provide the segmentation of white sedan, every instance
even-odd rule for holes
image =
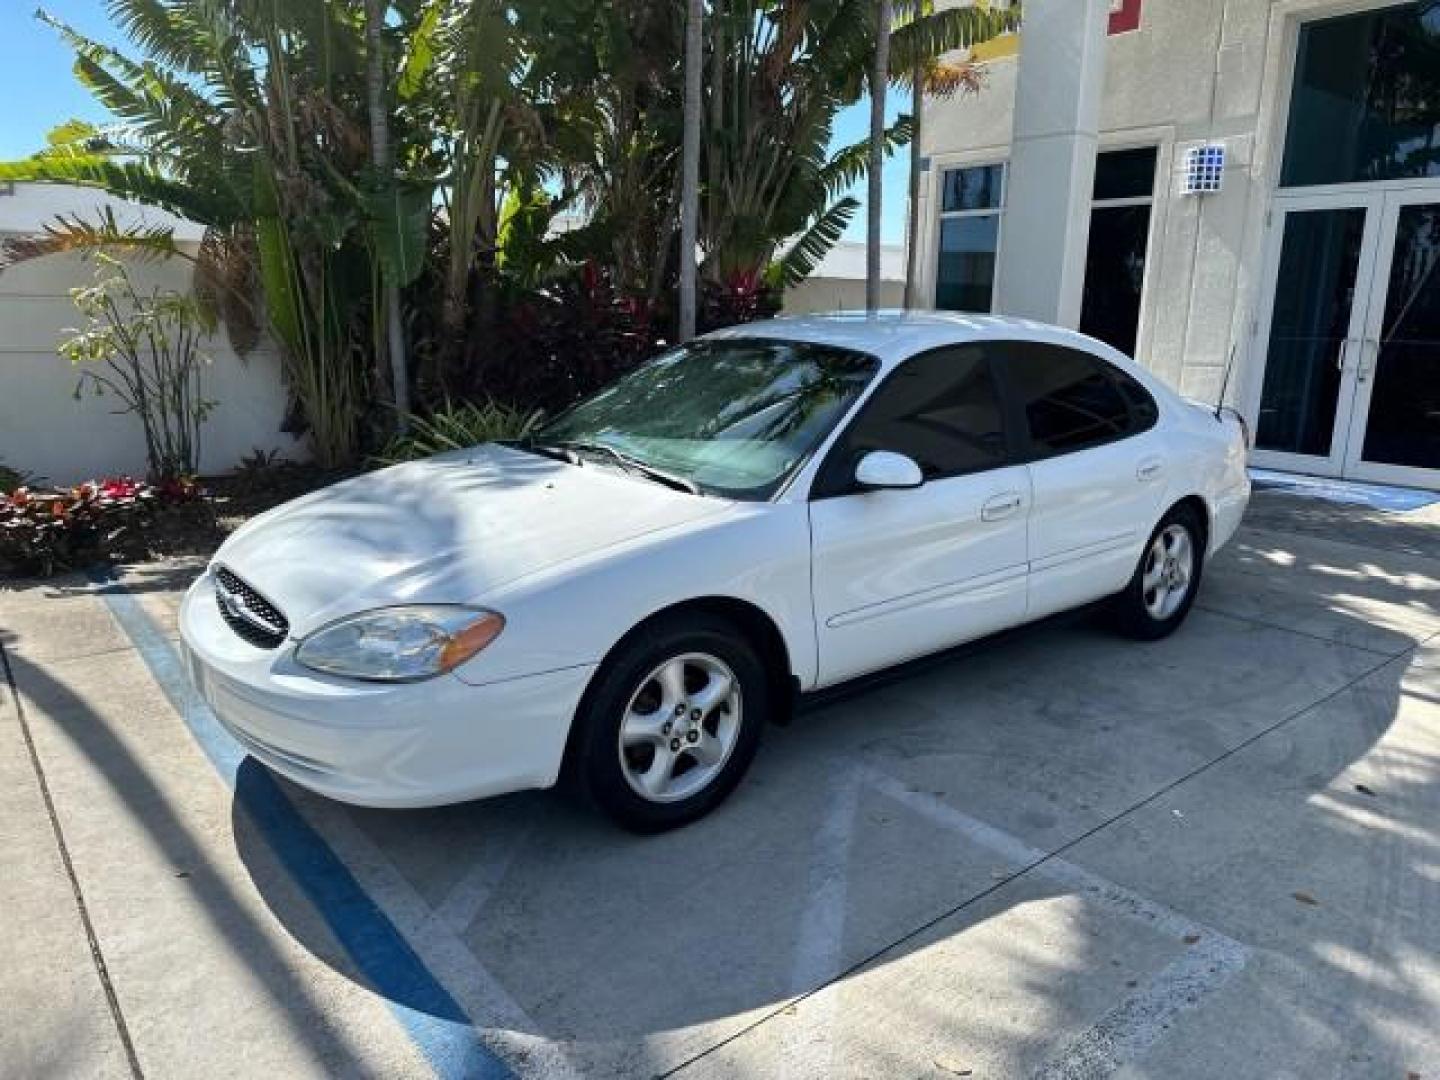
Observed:
[[[394,807],[432,806],[566,781],[625,826],[646,832],[676,826],[712,810],[742,779],[768,721],[782,717],[796,697],[1080,605],[1108,598],[1122,630],[1152,640],[1174,631],[1192,606],[1205,562],[1234,533],[1249,499],[1244,425],[1236,415],[1184,400],[1121,354],[1079,334],[1025,321],[928,314],[789,318],[728,329],[659,356],[521,441],[454,452],[346,481],[266,513],[233,534],[186,596],[180,621],[192,679],[221,722],[260,761],[299,784],[347,803]]]

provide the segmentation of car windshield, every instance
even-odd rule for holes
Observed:
[[[848,350],[800,342],[741,338],[697,342],[666,352],[582,402],[530,437],[521,445],[567,449],[587,460],[609,461],[694,490],[740,499],[763,500],[774,494],[825,437],[872,378],[879,365],[873,357]]]

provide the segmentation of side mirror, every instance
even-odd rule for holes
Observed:
[[[924,477],[920,466],[912,459],[902,454],[886,451],[872,451],[865,454],[856,466],[855,481],[860,488],[870,490],[899,489],[913,489],[923,485]]]

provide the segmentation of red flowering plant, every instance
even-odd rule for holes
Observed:
[[[193,501],[202,491],[192,479],[171,479],[158,486],[122,475],[83,483],[67,489],[21,487],[8,494],[0,494],[0,569],[15,573],[45,576],[89,561],[145,553],[144,529],[156,510],[164,506]]]

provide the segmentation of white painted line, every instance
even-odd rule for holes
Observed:
[[[481,914],[495,889],[503,880],[516,858],[528,843],[534,827],[534,817],[525,824],[505,829],[495,843],[495,848],[476,860],[461,879],[451,889],[434,913],[434,917],[456,934],[463,935]]]
[[[866,780],[870,786],[913,810],[987,848],[1020,867],[1038,864],[1034,872],[1123,914],[1152,926],[1159,933],[1179,939],[1195,934],[1220,937],[1217,932],[1061,858],[1048,858],[1046,853],[925,793],[912,790],[893,778],[867,769]],[[1243,946],[1224,938],[1243,952]]]
[[[558,1043],[539,1034],[539,1027],[474,953],[432,909],[377,845],[367,836],[341,804],[297,791],[291,798],[387,914],[425,964],[472,1019],[479,1037],[518,1075],[577,1080],[581,1075]]]
[[[1187,951],[1134,994],[1123,1000],[1067,1045],[1035,1074],[1036,1080],[1066,1080],[1107,1077],[1137,1059],[1172,1027],[1178,1015],[1195,1008],[1247,962],[1250,950],[1230,937],[1063,859],[1046,857],[1046,853],[925,793],[915,791],[891,777],[866,768],[864,783],[925,817],[993,851],[1020,869],[1024,868],[1114,912],[1145,925],[1162,935],[1184,943]]]
[[[844,769],[832,779],[829,807],[815,838],[807,889],[808,901],[797,936],[790,982],[793,995],[809,993],[840,975],[843,968],[843,941],[848,902],[850,856],[862,779],[857,769]],[[835,1015],[838,1005],[833,995],[821,995],[808,1003],[806,1024],[789,1024],[780,1030],[781,1048],[777,1059],[787,1065],[776,1073],[780,1077],[833,1075]],[[823,1039],[816,1041],[813,1031],[825,1033]],[[794,1071],[797,1064],[804,1072]]]
[[[798,995],[812,990],[840,973],[844,925],[848,900],[849,860],[862,776],[855,770],[846,770],[834,780],[827,814],[815,838],[807,892],[809,899],[797,938],[791,977],[792,992]]]
[[[1197,1008],[1205,997],[1245,964],[1248,952],[1234,941],[1214,933],[1188,948],[1187,953],[1163,969],[1151,982],[1105,1014],[1094,1025],[1071,1041],[1034,1074],[1035,1080],[1076,1080],[1109,1077],[1127,1064],[1136,1061],[1171,1028],[1181,1013]]]

